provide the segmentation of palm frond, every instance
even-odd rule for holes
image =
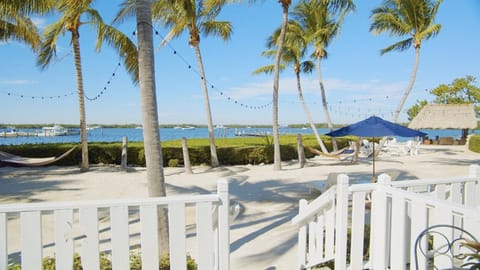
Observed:
[[[104,29],[105,24],[101,16],[97,10],[90,8],[88,8],[84,13],[86,16],[87,20],[86,24],[88,24],[95,29],[98,36],[96,43],[95,50],[96,48],[97,52],[101,50],[103,40],[103,36],[102,36],[104,32],[103,27]]]
[[[126,19],[135,17],[136,11],[136,7],[135,0],[126,0],[120,4],[120,8],[112,22],[115,25],[123,23]],[[152,8],[153,10],[153,6],[152,4]]]
[[[19,14],[36,14],[43,15],[52,12],[56,2],[55,0],[20,0],[22,1],[16,0],[0,0],[0,16]]]
[[[414,41],[413,38],[409,38],[395,43],[385,48],[384,48],[380,51],[381,55],[393,51],[403,51],[407,50],[412,47],[413,41]]]
[[[261,55],[266,57],[268,58],[272,58],[272,60],[275,56],[277,52],[277,50],[266,50],[262,52]]]
[[[379,34],[384,32],[388,33],[392,36],[409,36],[410,38],[396,43],[381,50],[381,54],[394,50],[404,51],[413,44],[416,47],[420,47],[423,40],[426,40],[437,35],[441,29],[441,25],[433,23],[442,0],[420,0],[412,1],[390,0],[385,0],[379,7],[374,9],[371,16],[372,22],[370,27],[370,31],[375,34]]]
[[[439,24],[435,24],[428,27],[424,32],[423,30],[421,39],[427,40],[438,35],[441,29],[441,25]]]
[[[131,76],[133,82],[138,83],[138,53],[137,48],[133,41],[126,35],[122,32],[115,28],[109,25],[105,25],[101,28],[103,32],[101,36],[103,40],[117,51],[120,57],[123,61],[125,67],[127,71]]]
[[[221,37],[224,41],[228,40],[231,36],[232,32],[232,25],[230,22],[224,21],[206,21],[202,24],[201,28],[202,32],[205,36],[214,35]]]
[[[41,43],[41,39],[36,27],[30,19],[25,16],[19,15],[13,18],[13,23],[8,21],[0,21],[0,40],[6,41],[12,39],[17,41],[22,42],[30,46],[33,51],[37,51]]]
[[[40,46],[40,51],[37,58],[37,64],[40,68],[45,69],[47,68],[51,61],[56,55],[56,47],[57,41],[60,36],[65,33],[66,29],[63,19],[56,22],[48,26],[45,30],[43,36],[43,42],[41,48]]]
[[[263,73],[266,74],[273,74],[274,70],[274,65],[267,65],[262,67],[261,67],[253,71],[252,74],[256,75],[259,74]],[[283,71],[286,67],[284,64],[280,64],[279,69],[279,71]]]
[[[304,73],[312,73],[313,69],[314,71],[315,65],[313,61],[306,60],[308,61],[303,61],[300,65],[301,67],[301,71]]]

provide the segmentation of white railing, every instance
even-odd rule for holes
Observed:
[[[131,251],[137,251],[141,257],[143,269],[159,269],[158,216],[158,212],[165,209],[168,213],[170,269],[174,270],[187,269],[186,265],[187,257],[191,252],[196,253],[194,257],[198,270],[229,270],[229,203],[228,184],[226,180],[219,180],[217,186],[217,194],[132,199],[14,204],[0,204],[0,270],[6,270],[14,252],[20,255],[20,262],[22,269],[42,269],[42,259],[46,250],[51,249],[56,263],[56,269],[71,269],[75,252],[80,255],[83,269],[99,269],[99,253],[104,252],[109,254],[114,269],[129,269],[129,259]],[[187,240],[194,243],[192,247],[187,247]],[[14,234],[20,239],[12,239]]]
[[[409,265],[413,265],[415,239],[422,230],[434,224],[448,224],[462,227],[480,238],[480,199],[480,166],[472,165],[468,176],[446,179],[412,180],[390,182],[390,177],[384,174],[379,177],[378,183],[349,185],[349,177],[344,174],[338,175],[337,184],[312,202],[301,200],[299,214],[291,220],[298,226],[298,269],[310,269],[314,266],[328,262],[334,264],[336,270],[349,269],[409,269]],[[441,266],[446,262],[437,262]]]

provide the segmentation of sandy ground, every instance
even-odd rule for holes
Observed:
[[[185,174],[182,168],[165,168],[167,195],[186,194],[203,194],[216,192],[216,182],[221,178],[228,179],[232,202],[240,204],[242,211],[231,225],[231,269],[262,269],[266,270],[283,269],[295,269],[297,247],[296,227],[289,222],[298,212],[298,201],[303,198],[314,199],[308,184],[312,181],[325,180],[330,172],[347,173],[353,181],[368,181],[372,174],[372,160],[361,159],[356,164],[325,157],[316,157],[309,160],[306,168],[300,168],[296,161],[282,163],[282,171],[274,171],[272,165],[263,165],[227,166],[214,169],[207,167],[195,167],[192,175]],[[145,168],[131,168],[125,172],[117,166],[93,166],[87,173],[80,173],[78,167],[65,167],[51,166],[39,168],[20,168],[6,167],[0,168],[0,203],[37,202],[140,197],[147,196]],[[418,156],[391,155],[383,152],[376,161],[377,174],[384,172],[395,171],[400,173],[398,180],[422,178],[435,178],[468,174],[468,167],[472,164],[480,164],[480,154],[471,152],[464,146],[422,145]]]

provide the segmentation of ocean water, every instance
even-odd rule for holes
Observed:
[[[88,142],[121,142],[125,135],[130,142],[137,141],[143,141],[143,130],[136,128],[96,128],[88,131]],[[0,137],[0,145],[42,144],[49,143],[80,143],[80,135],[76,135],[56,136],[32,136],[28,137],[24,136],[14,137]],[[160,128],[160,136],[162,141],[166,141],[180,139],[183,137],[188,138],[208,138],[208,132],[207,128],[182,129],[180,128]],[[269,128],[247,128],[223,128],[215,129],[215,134],[216,138],[222,138],[226,137],[230,138],[238,135],[259,134],[267,134],[271,135],[273,129]],[[461,135],[461,130],[428,130],[421,130],[429,135],[430,138],[435,138],[435,136],[444,137],[450,137],[459,138]],[[314,134],[310,128],[305,129],[299,128],[280,128],[280,134]],[[318,129],[318,134],[324,134],[329,131],[326,129]],[[19,132],[34,132],[34,130],[22,129]],[[397,138],[398,141],[405,141],[410,138]]]

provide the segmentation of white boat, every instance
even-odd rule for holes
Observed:
[[[186,126],[188,127],[184,127],[181,129],[186,130],[192,130],[196,128],[192,126]]]
[[[55,125],[52,127],[43,127],[41,131],[36,135],[40,136],[64,136],[68,134],[68,129],[59,125]]]
[[[100,126],[88,126],[87,125],[86,130],[89,131],[100,128]]]

